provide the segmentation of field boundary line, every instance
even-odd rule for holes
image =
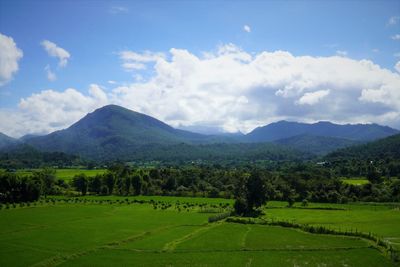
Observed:
[[[243,235],[241,242],[241,248],[244,249],[246,248],[246,245],[247,237],[249,233],[252,229],[253,228],[249,225],[245,225],[247,226],[246,232]]]
[[[211,224],[208,224],[206,225],[202,228],[197,229],[190,233],[180,238],[174,240],[165,244],[162,250],[164,252],[170,252],[174,250],[175,250],[176,246],[185,241],[189,240],[194,237],[199,235],[199,234],[207,231],[218,226],[223,225],[220,223],[215,223]]]
[[[147,231],[137,234],[131,236],[126,238],[109,242],[103,245],[98,246],[90,248],[84,250],[69,254],[56,254],[55,256],[51,257],[39,262],[32,265],[32,267],[56,266],[69,260],[75,259],[104,249],[114,249],[123,244],[127,243],[144,238],[156,232],[164,230],[170,228],[172,228],[176,225],[169,225],[171,226],[157,228],[151,231]]]
[[[264,252],[285,251],[289,252],[312,251],[342,251],[362,249],[376,249],[372,246],[365,246],[361,247],[342,247],[320,248],[276,248],[254,249],[209,249],[211,250],[203,249],[197,249],[179,250],[169,251],[168,253],[176,254],[195,253],[207,253],[211,252],[222,253],[248,252]],[[111,248],[118,250],[129,251],[137,253],[153,253],[157,254],[164,251],[156,250],[146,250],[126,248]]]

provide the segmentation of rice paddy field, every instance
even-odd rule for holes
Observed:
[[[69,169],[55,169],[56,173],[56,177],[65,181],[70,181],[75,175],[84,174],[89,177],[92,177],[97,175],[98,174],[102,174],[106,172],[108,170],[104,169],[89,169],[71,168]],[[30,175],[35,171],[40,170],[38,169],[21,169],[16,171],[17,174],[22,176],[26,176]]]
[[[67,199],[38,203],[29,207],[4,208],[0,210],[0,266],[397,266],[368,240],[360,238],[319,234],[313,234],[296,229],[265,225],[229,223],[223,220],[209,223],[208,218],[218,213],[226,204],[231,204],[232,200],[196,198],[157,197],[87,197],[76,199]],[[352,204],[345,205],[319,204],[311,203],[308,208],[286,208],[284,202],[269,202],[266,208],[264,217],[268,219],[293,220],[298,222],[342,228],[356,228],[363,231],[371,231],[395,243],[400,240],[400,211],[390,205]],[[177,210],[177,201],[180,207],[186,207]],[[200,205],[209,205],[203,210]]]
[[[346,184],[354,185],[358,186],[363,185],[370,183],[369,180],[368,180],[364,178],[345,178],[347,179],[342,179],[342,182]]]

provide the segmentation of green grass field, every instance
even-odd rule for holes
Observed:
[[[392,266],[391,261],[379,251],[371,246],[370,242],[361,239],[341,236],[312,234],[293,229],[274,226],[235,224],[223,222],[207,223],[207,219],[212,214],[200,212],[198,208],[178,212],[173,206],[165,210],[156,209],[150,204],[118,204],[114,201],[125,199],[116,197],[86,197],[86,199],[114,199],[113,204],[105,203],[66,203],[59,201],[54,204],[44,204],[36,206],[0,210],[0,266],[235,266]],[[400,221],[399,212],[391,209],[387,206],[355,205],[337,205],[346,210],[291,209],[285,208],[283,202],[271,202],[266,215],[278,218],[301,220],[308,223],[327,224],[337,227],[347,227],[354,224],[360,229],[374,231],[388,238],[399,236],[400,230]],[[222,199],[183,198],[169,197],[136,197],[136,199],[162,201],[168,203],[183,202],[217,204]],[[321,206],[311,203],[309,208]],[[380,227],[377,223],[387,223]],[[379,229],[390,227],[393,229]]]
[[[347,179],[342,179],[342,182],[346,184],[354,185],[361,186],[359,185],[364,185],[370,183],[369,180],[360,178],[353,178],[349,179],[345,178]]]
[[[80,174],[84,174],[89,177],[95,176],[95,175],[104,173],[108,170],[104,169],[92,169],[94,170],[82,169],[75,168],[73,169],[56,169],[56,176],[58,179],[62,179],[66,181],[70,181],[76,175]],[[31,175],[34,171],[38,171],[40,169],[31,169],[29,170],[25,169],[21,169],[16,171],[17,174],[22,176],[26,176]]]
[[[307,209],[299,208],[286,208],[284,202],[269,202],[267,206],[265,218],[269,219],[280,220],[312,225],[319,225],[339,230],[356,231],[369,233],[370,232],[375,234],[390,242],[396,248],[400,249],[400,212],[398,204],[389,205],[375,204],[363,204],[359,203],[347,204],[321,204],[311,203]],[[324,210],[319,208],[336,208],[342,210]],[[300,203],[294,206],[300,207]]]

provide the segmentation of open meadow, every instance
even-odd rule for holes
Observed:
[[[143,197],[105,197],[51,198],[55,201],[44,201],[28,206],[3,208],[0,212],[0,266],[110,266],[118,262],[118,265],[145,266],[393,266],[389,258],[370,241],[361,238],[307,233],[300,230],[268,225],[230,223],[223,220],[209,223],[207,218],[229,210],[232,200],[197,198],[160,197]],[[285,202],[272,202],[267,205],[265,217],[268,219],[291,220],[309,224],[326,224],[343,229],[352,227],[364,231],[370,231],[396,243],[400,235],[400,212],[388,205],[348,205],[316,204],[310,203],[309,208],[285,208]],[[326,210],[320,209],[328,206],[338,209]]]
[[[106,172],[106,169],[89,169],[71,168],[67,168],[65,169],[55,169],[55,175],[57,179],[61,179],[67,182],[72,180],[75,175],[83,174],[87,176],[88,177],[92,177],[98,175],[98,174],[102,174]],[[35,171],[41,171],[41,169],[20,169],[16,171],[16,174],[22,176],[28,176],[32,175]]]

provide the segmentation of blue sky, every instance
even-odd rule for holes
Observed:
[[[0,127],[0,131],[16,136],[31,132],[43,133],[68,126],[81,116],[103,104],[116,103],[157,117],[177,127],[188,128],[210,127],[217,131],[248,131],[254,127],[280,119],[307,121],[328,120],[340,123],[375,122],[400,128],[400,99],[396,90],[400,92],[399,73],[395,67],[400,59],[400,1],[34,1],[0,0],[0,34],[12,39],[15,45],[23,55],[17,59],[18,69],[11,72],[11,78],[5,78],[0,90],[0,124],[8,124],[7,118],[13,117],[22,127]],[[64,66],[60,65],[61,57],[53,56],[41,43],[46,40],[68,53]],[[323,76],[319,69],[325,66],[333,75],[343,67],[349,73],[355,72],[354,77],[347,77],[346,73],[322,81],[315,78]],[[185,74],[194,78],[173,83],[164,81],[169,73],[183,72],[189,68],[192,72]],[[234,89],[229,83],[229,75],[239,75],[249,69],[266,71],[249,74]],[[214,63],[232,71],[219,74],[225,79],[218,80],[200,69],[215,67]],[[262,78],[273,74],[270,69],[278,71],[279,81]],[[62,113],[61,119],[45,116],[53,108],[55,114]],[[294,67],[281,70],[288,75],[281,77],[279,70],[284,64]],[[215,117],[197,115],[215,109]],[[222,63],[210,62],[209,57],[220,58]],[[369,83],[361,82],[363,75],[368,75]],[[362,60],[370,61],[375,67],[368,67]],[[181,85],[190,86],[190,95]],[[262,52],[275,53],[263,58]],[[331,107],[325,110],[318,104]],[[359,103],[353,108],[352,100]],[[191,55],[199,59],[192,62]],[[304,73],[300,69],[310,67]],[[214,85],[206,85],[211,79]],[[83,107],[76,107],[78,101]],[[48,70],[54,75],[49,77]],[[194,101],[201,97],[203,101]],[[173,109],[168,107],[178,105]]]

